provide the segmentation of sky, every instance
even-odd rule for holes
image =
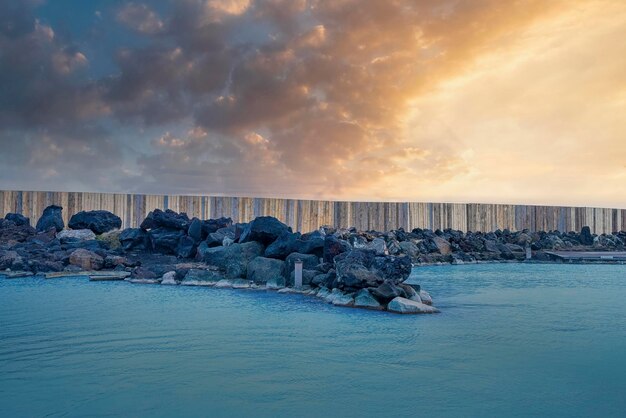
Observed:
[[[622,0],[331,0],[196,0],[156,1],[0,0],[0,189],[192,194],[343,200],[512,203],[616,207],[626,208],[626,2]]]

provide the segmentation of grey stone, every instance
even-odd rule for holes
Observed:
[[[277,259],[262,257],[256,257],[247,265],[247,279],[257,283],[264,283],[272,279],[283,278],[284,274],[285,263],[282,261]]]
[[[404,298],[400,297],[395,297],[387,306],[387,310],[391,312],[403,314],[409,314],[432,313],[438,313],[439,310],[431,306]]]

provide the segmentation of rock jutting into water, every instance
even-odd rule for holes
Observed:
[[[499,230],[489,233],[442,230],[414,229],[410,232],[400,229],[384,232],[324,227],[308,233],[293,232],[290,227],[272,217],[259,217],[247,224],[235,223],[229,218],[202,220],[169,210],[154,209],[138,228],[130,228],[120,231],[121,219],[107,211],[82,212],[73,216],[68,224],[69,229],[64,229],[61,206],[51,206],[45,209],[35,228],[30,226],[30,220],[18,214],[8,214],[0,222],[0,270],[38,274],[48,272],[113,271],[130,275],[126,280],[133,283],[209,286],[244,289],[273,289],[285,294],[295,292],[316,296],[333,305],[403,313],[433,313],[439,311],[432,306],[432,297],[418,285],[406,283],[413,265],[440,263],[456,264],[491,261],[525,261],[529,250],[534,260],[552,261],[547,250],[575,250],[614,251],[626,249],[626,233],[594,235],[587,226],[579,232],[540,232]],[[302,263],[302,288],[294,289],[296,261]]]

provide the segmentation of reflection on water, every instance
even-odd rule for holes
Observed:
[[[31,278],[0,280],[0,416],[321,416],[581,416],[623,416],[626,406],[623,390],[626,385],[626,266],[538,265],[504,264],[416,268],[413,278],[432,294],[442,315],[406,316],[333,307],[304,296],[237,290],[141,285],[118,282],[94,283],[79,279],[40,280]]]

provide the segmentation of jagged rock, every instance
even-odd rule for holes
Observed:
[[[351,247],[347,241],[339,239],[339,238],[333,235],[327,235],[324,240],[323,252],[323,256],[324,262],[330,262],[332,263],[335,257],[345,252],[350,251]]]
[[[431,240],[434,245],[439,253],[443,255],[447,255],[451,253],[451,249],[450,244],[448,241],[443,238],[436,236],[435,236],[431,238]]]
[[[209,233],[205,241],[208,247],[213,247],[222,246],[223,242],[226,237],[222,233],[218,232],[211,232],[213,233]]]
[[[382,256],[387,255],[389,254],[387,246],[383,238],[375,238],[374,240],[370,242],[367,246],[367,248],[371,250],[377,255]]]
[[[141,229],[150,230],[159,228],[163,229],[178,230],[187,232],[190,222],[188,216],[184,213],[179,214],[170,209],[163,211],[159,209],[155,209],[149,213],[140,226]]]
[[[341,254],[335,258],[335,266],[337,281],[340,287],[356,290],[367,287],[375,287],[384,282],[384,278],[371,271],[370,268],[375,257],[373,251],[356,249],[351,251]]]
[[[199,243],[203,238],[203,225],[202,221],[194,217],[191,221],[187,232],[188,236],[192,238],[195,243]]]
[[[34,235],[35,235],[36,231],[35,229],[28,225],[16,225],[13,221],[0,219],[0,245],[5,245],[18,243],[23,242]]]
[[[197,251],[197,245],[195,240],[191,237],[187,235],[184,235],[179,238],[177,249],[176,252],[178,257],[183,258],[189,258],[195,256]]]
[[[375,299],[367,289],[362,289],[356,293],[354,300],[354,306],[360,308],[370,309],[375,310],[382,310],[383,306]]]
[[[391,312],[403,314],[435,313],[439,313],[439,310],[431,306],[415,301],[401,297],[396,297],[388,303],[387,310]]]
[[[264,256],[270,258],[274,258],[284,260],[290,253],[297,252],[298,245],[298,241],[301,236],[300,232],[292,233],[289,231],[285,231],[275,240],[266,248]]]
[[[412,242],[408,241],[404,241],[399,243],[402,252],[411,258],[411,260],[416,260],[419,255],[419,248]]]
[[[45,208],[42,215],[38,221],[35,229],[39,232],[44,232],[49,230],[53,226],[57,233],[64,229],[64,222],[62,216],[62,206],[52,205]]]
[[[133,283],[144,283],[148,284],[153,283],[158,283],[157,274],[153,271],[141,266],[134,269],[131,273],[131,277],[127,278],[126,280]]]
[[[284,277],[284,272],[285,264],[283,261],[275,259],[263,257],[256,257],[247,265],[247,279],[257,283],[265,283],[269,280]]]
[[[69,228],[76,230],[88,229],[92,231],[97,235],[117,229],[121,228],[122,222],[120,217],[106,210],[95,210],[91,211],[81,211],[72,216],[68,224]]]
[[[101,270],[104,266],[104,258],[94,252],[80,248],[82,249],[77,249],[72,252],[69,257],[69,263],[80,267],[84,270]]]
[[[184,231],[177,229],[171,229],[163,227],[158,227],[150,230],[148,234],[150,239],[152,249],[156,252],[164,254],[171,254],[176,255],[178,252],[178,245],[180,240],[184,235]]]
[[[105,264],[105,268],[114,268],[118,266],[123,266],[123,267],[127,266],[129,267],[134,265],[135,263],[132,262],[125,257],[121,256],[113,255],[107,255],[104,259]]]
[[[13,222],[16,226],[30,226],[30,220],[29,218],[17,213],[7,213],[5,216],[5,220]]]
[[[206,236],[211,233],[217,232],[221,229],[228,228],[232,226],[233,222],[231,218],[222,217],[222,218],[206,220],[202,222],[202,229],[204,236]],[[234,235],[233,238],[234,240]]]
[[[375,257],[371,265],[371,270],[378,274],[386,281],[391,281],[396,284],[404,282],[411,274],[412,266],[411,259],[407,256],[385,256],[383,257]]]
[[[321,230],[317,230],[310,233],[303,235],[296,240],[295,247],[295,252],[306,254],[315,254],[318,258],[323,256],[323,251],[325,239],[325,234],[320,231]]]
[[[248,264],[255,258],[261,255],[264,249],[262,244],[254,241],[241,244],[233,244],[227,247],[206,248],[201,251],[202,255],[202,260],[208,264],[215,266],[225,271],[227,278],[232,279],[246,277]]]
[[[355,301],[353,297],[352,296],[347,294],[342,294],[344,295],[339,295],[333,299],[331,303],[336,306],[342,306],[347,307],[354,306]]]
[[[381,304],[385,305],[395,298],[404,295],[403,290],[391,283],[386,282],[375,288],[370,290],[372,294]]]
[[[123,250],[128,251],[135,249],[146,249],[150,247],[150,241],[148,233],[145,230],[137,228],[129,228],[122,231],[119,236],[119,240],[121,244]]]
[[[96,240],[96,235],[92,230],[88,229],[76,229],[74,230],[63,230],[57,233],[56,236],[62,243],[68,240],[76,240],[80,241],[91,240]]]
[[[247,225],[239,239],[240,244],[252,241],[256,241],[265,245],[269,245],[285,232],[292,232],[290,227],[289,227],[275,218],[270,216],[262,216],[256,218]]]
[[[589,226],[583,226],[580,233],[580,241],[582,245],[591,246],[594,242],[594,238],[592,234]]]

